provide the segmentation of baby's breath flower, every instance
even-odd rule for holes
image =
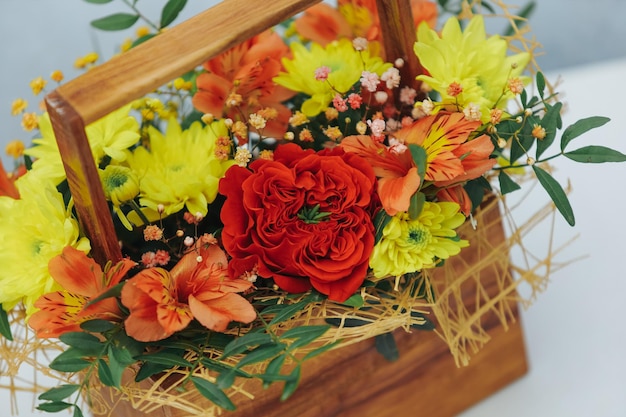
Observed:
[[[369,126],[373,136],[381,136],[383,133],[385,129],[386,125],[385,126],[385,121],[381,119],[377,119],[373,120],[367,120],[367,125]]]
[[[271,107],[266,107],[257,111],[257,114],[267,120],[272,120],[277,118],[278,116],[278,112],[275,108]]]
[[[13,100],[11,107],[11,113],[14,117],[15,116],[25,111],[28,105],[27,101],[21,98],[20,98]]]
[[[507,141],[504,139],[500,137],[498,137],[497,144],[498,147],[501,148],[501,149],[506,147],[507,145]]]
[[[359,134],[363,135],[366,133],[367,129],[367,125],[365,122],[361,121],[359,121],[356,125],[356,129]]]
[[[284,135],[284,139],[288,141],[290,141],[294,140],[295,136],[293,132],[289,131],[287,131]]]
[[[289,124],[293,127],[295,127],[308,123],[309,121],[308,117],[300,111],[296,111],[290,118],[289,120]]]
[[[496,109],[491,109],[490,114],[490,122],[494,125],[498,124],[500,122],[503,111],[500,109],[494,108]]]
[[[480,110],[480,106],[474,103],[469,103],[465,109],[463,111],[466,120],[471,121],[480,121],[482,114]]]
[[[384,91],[377,91],[374,95],[375,101],[379,104],[383,104],[387,101],[388,97],[388,94]]]
[[[13,140],[8,143],[5,148],[5,151],[7,155],[17,159],[18,158],[22,156],[25,149],[25,146],[23,142],[19,140]]]
[[[327,66],[321,66],[315,69],[315,79],[318,81],[326,81],[328,78],[329,73],[331,72],[331,68]]]
[[[310,130],[308,129],[304,129],[300,132],[299,136],[299,140],[303,142],[313,142],[314,140],[313,136]]]
[[[25,131],[31,131],[37,128],[38,126],[38,117],[36,113],[24,113],[22,117],[21,125]]]
[[[386,70],[380,77],[381,81],[385,82],[388,89],[392,89],[398,87],[400,84],[401,79],[399,70],[393,67]]]
[[[542,140],[545,138],[546,134],[545,128],[537,124],[534,124],[531,133],[531,135],[537,139]]]
[[[245,147],[238,147],[236,151],[234,159],[238,166],[244,167],[247,166],[248,162],[252,159],[252,155],[250,151]]]
[[[266,124],[266,119],[261,116],[255,113],[249,115],[249,122],[251,126],[255,128],[257,131],[262,129],[265,128]]]
[[[340,94],[336,94],[332,100],[333,106],[338,112],[344,112],[348,110],[347,101],[347,100],[342,98]]]
[[[522,81],[519,77],[515,77],[508,80],[508,87],[510,92],[516,95],[521,94],[524,89],[524,85]]]
[[[361,95],[354,93],[353,93],[348,96],[347,101],[351,108],[356,110],[360,108],[362,103],[362,99]]]
[[[228,97],[227,97],[226,101],[226,105],[229,107],[237,107],[242,104],[243,99],[241,95],[233,92],[232,91]]]
[[[366,71],[362,71],[360,80],[362,87],[366,88],[370,92],[375,92],[380,82],[378,74],[374,72]]]
[[[325,135],[334,141],[338,141],[342,136],[342,132],[339,128],[335,126],[331,127],[329,125],[329,127],[323,130]]]
[[[368,47],[368,41],[366,38],[360,37],[356,37],[352,42],[353,46],[356,51],[363,51],[367,49]]]
[[[232,133],[241,141],[247,142],[247,138],[248,130],[246,124],[241,121],[235,121],[231,129]]]
[[[401,68],[403,67],[405,63],[404,59],[400,58],[397,58],[394,62],[394,66],[397,68]]]
[[[266,149],[264,150],[262,150],[259,154],[259,158],[265,160],[272,160],[274,159],[274,155],[273,151]]]
[[[527,164],[531,166],[535,164],[535,162],[536,162],[534,158],[530,157],[528,157],[527,160]]]
[[[415,103],[415,99],[417,95],[417,91],[411,87],[405,86],[400,91],[400,102],[407,105],[412,105]]]
[[[327,121],[330,121],[334,120],[338,118],[338,110],[333,107],[328,107],[325,111],[325,116]]]
[[[40,76],[32,80],[29,84],[31,88],[34,95],[37,95],[41,93],[44,89],[47,83],[47,81],[43,79],[44,78]]]
[[[162,239],[163,235],[163,230],[159,227],[155,225],[147,225],[143,232],[145,242],[146,241],[157,241]]]
[[[51,73],[50,77],[53,81],[57,82],[61,82],[64,78],[64,74],[60,70],[56,70]]]

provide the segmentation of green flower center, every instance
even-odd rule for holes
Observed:
[[[316,224],[325,219],[332,213],[328,212],[319,212],[320,204],[316,204],[315,206],[311,207],[302,207],[297,216],[301,220],[308,224]]]
[[[427,229],[421,226],[413,226],[408,230],[408,234],[407,239],[409,243],[416,246],[423,247],[427,245],[430,241],[431,234]]]

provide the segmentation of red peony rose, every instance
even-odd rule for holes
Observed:
[[[374,245],[374,229],[370,213],[370,207],[375,187],[375,178],[372,168],[362,158],[339,149],[317,153],[311,150],[304,150],[293,143],[278,147],[273,161],[257,160],[250,164],[250,170],[236,166],[230,168],[220,183],[219,192],[227,197],[220,215],[223,223],[222,239],[226,252],[233,257],[229,264],[231,276],[238,277],[253,270],[261,277],[272,278],[281,289],[294,293],[304,292],[312,287],[335,301],[346,301],[360,286],[366,277],[370,255]]]

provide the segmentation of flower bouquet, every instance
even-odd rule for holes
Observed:
[[[165,30],[185,5],[185,0],[168,0],[155,30],[141,29],[119,55],[98,66],[91,55],[77,63],[92,69],[46,95],[46,113],[24,113],[24,126],[36,131],[32,146],[14,153],[19,164],[15,173],[0,172],[0,260],[2,356],[10,364],[25,362],[30,353],[58,355],[38,368],[64,382],[41,394],[39,410],[69,410],[80,417],[82,400],[97,414],[116,415],[120,403],[143,414],[166,409],[191,415],[218,415],[221,409],[233,410],[252,394],[251,381],[278,388],[281,400],[291,397],[305,375],[315,374],[336,354],[359,351],[356,342],[372,338],[382,358],[398,359],[394,331],[435,331],[458,365],[467,365],[471,353],[490,339],[485,330],[490,319],[504,326],[516,316],[516,303],[530,300],[546,281],[534,268],[511,267],[507,249],[521,245],[522,229],[505,238],[501,218],[510,216],[503,196],[535,180],[546,190],[551,202],[530,224],[556,209],[571,226],[575,219],[564,188],[551,176],[548,161],[558,156],[585,163],[623,162],[626,155],[599,145],[571,149],[571,140],[609,121],[601,116],[583,119],[561,131],[562,102],[533,62],[536,45],[525,38],[525,12],[515,15],[501,2],[452,2],[339,0],[337,7],[305,0],[279,0],[268,6],[237,0],[226,1],[181,25]],[[103,30],[126,29],[143,18],[134,1],[131,12],[108,16],[91,23]],[[503,15],[511,26],[506,36],[486,35],[485,17]],[[522,282],[531,286],[532,296],[522,300],[515,291]],[[25,103],[15,101],[15,114],[24,112]],[[309,359],[319,367],[306,371]],[[559,151],[551,150],[558,137]]]

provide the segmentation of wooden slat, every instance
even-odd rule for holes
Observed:
[[[421,73],[421,67],[416,55],[413,51],[416,40],[416,30],[412,14],[411,4],[410,0],[377,0],[377,8],[379,15],[386,61],[393,63],[396,59],[400,58],[404,60],[404,65],[398,69],[401,75],[402,85],[406,85],[417,89],[418,83],[414,78]]]

